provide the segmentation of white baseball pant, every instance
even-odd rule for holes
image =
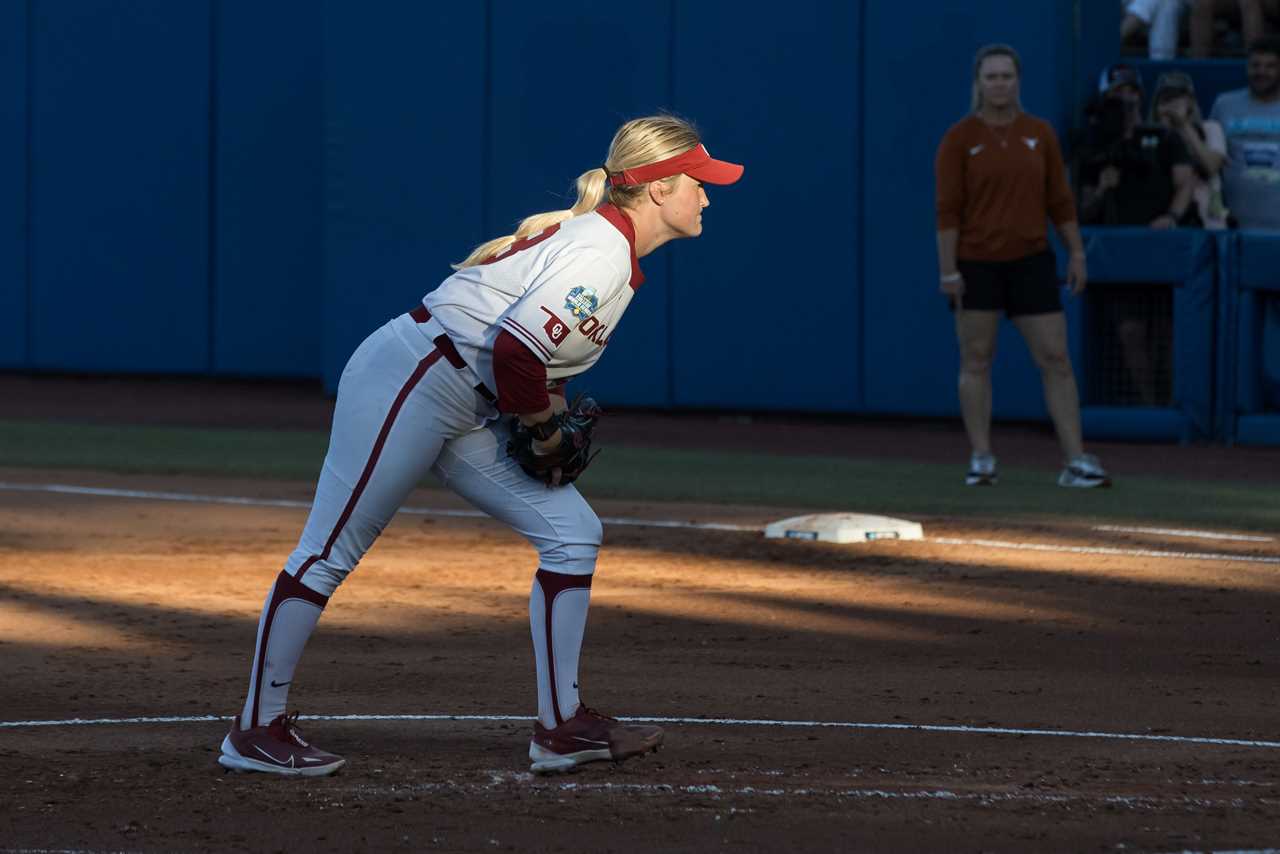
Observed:
[[[539,568],[531,594],[530,615],[538,677],[539,719],[550,728],[571,716],[578,703],[577,664],[586,618],[590,583],[603,533],[598,517],[573,485],[551,488],[527,475],[505,453],[508,430],[471,370],[460,360],[435,319],[422,322],[407,313],[390,321],[367,338],[352,355],[340,379],[330,440],[309,518],[298,543],[268,595],[260,619],[249,690],[240,721],[241,728],[265,725],[285,710],[288,686],[304,647],[333,591],[351,572],[427,471],[475,506],[523,535],[539,553]]]

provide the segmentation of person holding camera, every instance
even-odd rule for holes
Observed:
[[[1100,98],[1090,110],[1088,136],[1080,152],[1081,205],[1080,220],[1083,224],[1147,226],[1158,229],[1200,225],[1199,216],[1193,204],[1195,176],[1190,155],[1180,133],[1159,125],[1149,125],[1142,122],[1143,87],[1136,69],[1119,63],[1104,70],[1100,84]]]
[[[1084,453],[1076,381],[1069,355],[1056,259],[1047,239],[1048,223],[1051,219],[1070,252],[1067,278],[1073,294],[1080,294],[1087,282],[1085,254],[1057,137],[1050,123],[1022,111],[1019,95],[1021,66],[1017,52],[1005,44],[982,47],[974,60],[971,113],[950,128],[939,145],[936,160],[936,209],[940,288],[953,309],[961,360],[958,389],[962,417],[972,450],[966,484],[973,486],[996,484],[996,462],[991,445],[992,364],[1002,310],[1019,329],[1041,373],[1047,407],[1067,461],[1057,483],[1067,488],[1108,486],[1111,479],[1094,456]]]
[[[1101,76],[1099,97],[1091,107],[1086,138],[1079,151],[1082,223],[1112,226],[1145,226],[1156,229],[1203,225],[1193,194],[1198,183],[1191,154],[1180,130],[1169,124],[1142,123],[1143,90],[1140,75],[1130,66],[1119,64],[1107,68]],[[1152,309],[1139,288],[1111,289],[1101,304],[1105,307],[1103,325],[1113,326],[1121,363],[1136,403],[1154,407],[1168,402],[1158,366],[1169,362],[1168,343],[1172,337],[1170,316]],[[1158,89],[1156,99],[1159,104],[1165,93]]]

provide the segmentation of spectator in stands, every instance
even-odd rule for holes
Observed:
[[[1101,77],[1099,99],[1092,108],[1087,139],[1080,153],[1081,221],[1088,224],[1147,226],[1158,229],[1201,224],[1193,202],[1195,178],[1190,155],[1180,133],[1160,125],[1142,125],[1142,81],[1134,68],[1119,63],[1106,69]],[[1103,297],[1105,324],[1114,327],[1124,369],[1141,404],[1155,405],[1160,397],[1156,382],[1156,366],[1164,358],[1154,345],[1170,341],[1169,318],[1152,316],[1142,301],[1118,290]]]
[[[1068,280],[1074,294],[1081,293],[1087,282],[1086,262],[1074,205],[1055,132],[1047,122],[1022,112],[1019,95],[1021,66],[1017,53],[1006,45],[991,45],[979,50],[974,63],[971,113],[950,128],[939,145],[936,159],[938,248],[941,292],[947,296],[953,309],[961,359],[958,388],[963,419],[972,450],[966,485],[993,485],[996,481],[996,461],[991,449],[991,369],[1001,310],[1009,316],[1024,338],[1041,372],[1047,405],[1067,461],[1058,485],[1072,487],[1109,486],[1110,480],[1096,457],[1083,453],[1077,385],[1067,349],[1066,324],[1060,301],[1056,260],[1047,240],[1047,220],[1052,219],[1069,251]]]
[[[1275,20],[1280,18],[1280,0],[1194,0],[1190,16],[1190,32],[1191,54],[1194,58],[1208,58],[1214,53],[1215,31],[1215,16],[1229,15],[1240,20],[1243,44],[1248,46],[1265,35],[1267,19]]]
[[[1239,226],[1248,229],[1280,230],[1280,37],[1268,36],[1251,43],[1247,64],[1248,88],[1220,94],[1212,108],[1211,117],[1222,125],[1226,135],[1229,158],[1224,174],[1225,200]]]
[[[1087,224],[1116,225],[1144,225],[1161,229],[1200,224],[1193,204],[1194,174],[1189,153],[1180,135],[1161,126],[1142,125],[1142,81],[1135,69],[1122,63],[1106,68],[1100,82],[1100,96],[1091,109],[1087,138],[1079,153],[1079,174],[1082,186],[1080,221]]]
[[[1177,54],[1181,17],[1191,4],[1191,0],[1122,0],[1123,14],[1120,31],[1122,43],[1146,30],[1149,58],[1157,60],[1174,59]]]
[[[1192,197],[1201,224],[1208,229],[1222,229],[1227,227],[1227,212],[1225,207],[1220,173],[1227,158],[1226,138],[1222,126],[1216,121],[1203,119],[1190,75],[1172,70],[1160,76],[1153,96],[1149,124],[1162,126],[1180,137],[1189,153],[1194,174]]]

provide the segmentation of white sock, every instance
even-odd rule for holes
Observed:
[[[538,569],[532,588],[530,600],[530,622],[536,661],[538,692],[538,718],[544,727],[554,728],[572,716],[579,704],[578,665],[589,604],[592,575],[569,575]]]
[[[285,712],[289,687],[303,650],[316,625],[328,598],[312,590],[282,570],[268,595],[260,618],[248,694],[240,719],[240,729],[266,725]]]

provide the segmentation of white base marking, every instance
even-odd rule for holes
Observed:
[[[1252,542],[1273,542],[1275,538],[1267,536],[1258,536],[1195,530],[1148,527],[1132,527],[1108,525],[1093,526],[1092,530],[1111,532],[1152,534],[1179,537],[1243,541]]]
[[[1274,564],[1280,564],[1280,557],[1112,548],[1108,547],[1088,547],[1030,543],[1015,543],[995,540],[930,537],[923,541],[938,544],[1060,553],[1091,554],[1189,560],[1198,560]],[[25,491],[185,502],[310,509],[311,503],[297,500],[271,499],[88,487],[53,484],[17,484],[0,482],[0,491]],[[651,520],[622,517],[601,517],[602,522],[613,525],[698,530],[711,530],[762,533],[763,527],[722,523],[701,523],[666,520]],[[481,519],[490,517],[481,511],[412,507],[403,507],[399,512],[414,515]]]
[[[867,730],[886,730],[990,735],[1045,736],[1182,743],[1280,749],[1280,741],[1093,731],[1080,731],[946,725],[878,723],[829,721],[635,716],[618,718],[623,721],[686,725],[750,726],[785,728],[813,728]],[[528,723],[533,719],[528,715],[373,714],[344,714],[340,715],[306,715],[303,720],[358,721],[471,721]],[[189,716],[8,721],[0,721],[0,728],[136,724],[141,723],[175,723],[229,721],[231,716]]]

